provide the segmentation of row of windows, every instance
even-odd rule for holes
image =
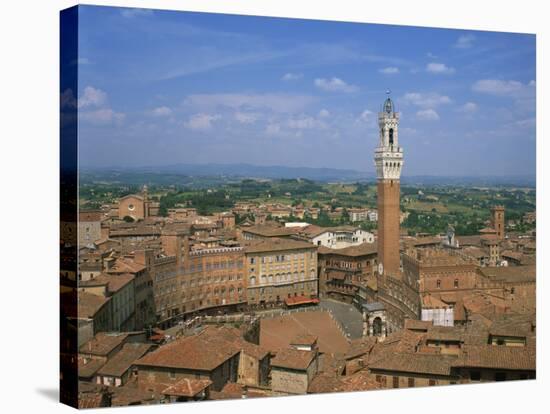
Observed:
[[[296,281],[305,279],[305,273],[301,272],[299,275],[296,271],[293,275],[290,272],[285,274],[267,275],[269,276],[263,275],[260,278],[260,283],[263,284],[281,283],[286,282]],[[255,285],[257,281],[256,275],[250,275],[249,282],[251,286]],[[310,273],[310,278],[316,278],[316,271],[312,269]]]
[[[454,288],[459,288],[459,281],[460,280],[456,279],[454,281]],[[441,281],[439,278],[436,282],[436,285],[439,290],[441,287]]]
[[[276,263],[284,262],[292,260],[296,261],[297,260],[304,260],[306,257],[306,253],[298,253],[300,254],[295,254],[267,256],[261,256],[260,261],[262,264],[275,262]],[[249,264],[256,264],[256,257],[249,257]],[[314,258],[314,252],[310,252],[309,254],[312,259]]]

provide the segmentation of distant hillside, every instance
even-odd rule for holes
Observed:
[[[146,182],[154,182],[166,184],[171,180],[190,182],[193,177],[212,178],[232,181],[245,178],[264,179],[283,179],[300,178],[323,182],[373,182],[376,178],[374,172],[365,172],[348,169],[301,167],[273,166],[260,166],[248,164],[175,164],[163,166],[151,166],[132,168],[81,168],[81,177],[112,180],[131,183]],[[403,175],[401,182],[406,185],[457,185],[480,186],[524,186],[535,187],[536,180],[534,176],[485,176],[481,177],[471,176],[411,176]]]

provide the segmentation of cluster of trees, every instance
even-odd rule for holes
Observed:
[[[478,234],[480,229],[484,227],[484,223],[485,219],[476,214],[468,215],[456,213],[450,214],[440,214],[432,212],[418,212],[413,210],[409,212],[408,216],[403,223],[402,226],[408,230],[409,234],[424,233],[435,234],[444,233],[447,229],[449,224],[453,225],[457,235],[473,235]]]
[[[187,206],[196,208],[199,215],[208,215],[217,212],[224,211],[230,209],[234,206],[234,201],[230,196],[223,191],[206,191],[200,190],[202,191],[186,191],[170,192],[160,198],[160,205],[159,214],[163,216],[167,215],[168,209],[173,208],[178,204],[182,204]]]

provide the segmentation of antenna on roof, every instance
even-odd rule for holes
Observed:
[[[387,95],[390,95],[391,94],[391,90],[389,89],[387,89],[386,92]]]

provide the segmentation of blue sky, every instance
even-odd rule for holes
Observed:
[[[79,115],[80,163],[85,167],[164,165],[178,163],[233,163],[344,168],[373,172],[373,151],[377,143],[378,131],[376,117],[388,88],[401,115],[400,140],[405,156],[404,175],[496,175],[535,174],[535,35],[226,15],[88,6],[80,6],[78,111]]]

